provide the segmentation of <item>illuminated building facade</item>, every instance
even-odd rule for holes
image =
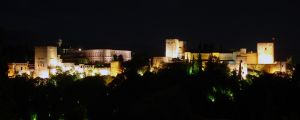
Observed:
[[[33,69],[29,66],[32,66],[27,62],[25,63],[9,63],[8,66],[8,76],[9,78],[13,78],[17,76],[17,75],[21,75],[20,76],[24,74],[28,75],[28,76],[32,75],[32,73],[34,69]]]
[[[166,57],[175,58],[183,59],[184,57],[185,48],[186,44],[185,46],[185,41],[182,41],[178,39],[167,39],[166,42]]]
[[[183,56],[183,60],[188,62],[198,60],[200,56],[201,58],[203,66],[208,61],[211,56],[214,56],[218,58],[222,62],[227,62],[229,67],[231,71],[237,71],[237,73],[241,73],[241,76],[245,79],[249,72],[250,71],[262,71],[270,73],[283,72],[287,72],[286,66],[286,62],[284,61],[275,61],[274,58],[274,43],[272,42],[267,42],[257,43],[257,53],[251,51],[249,52],[248,53],[246,48],[242,48],[238,51],[223,53],[219,52],[201,53],[194,53],[186,51],[184,51],[185,47],[180,47],[180,41],[177,39],[167,39],[166,42],[166,57],[153,57],[152,66],[152,68],[158,69],[162,67],[164,63],[169,63],[173,62],[172,60],[167,58],[179,58]],[[180,50],[180,48],[184,48],[184,49]],[[184,54],[179,53],[184,52]],[[182,43],[184,43],[183,40]]]
[[[83,56],[89,60],[89,62],[93,63],[97,62],[104,63],[109,63],[114,60],[114,57],[120,58],[118,57],[122,56],[123,61],[127,61],[131,60],[131,51],[127,50],[120,50],[104,49],[90,49],[88,50],[82,50],[83,54]]]
[[[88,62],[89,61],[84,61],[84,58],[83,53],[81,48],[74,49],[72,48],[64,48],[62,49],[61,50],[61,54],[60,52],[61,58],[62,60],[63,58],[63,62],[76,63],[83,63],[87,64]]]
[[[58,73],[62,72],[66,72],[70,74],[78,74],[82,78],[88,76],[93,76],[97,75],[106,76],[116,76],[122,72],[121,62],[112,59],[114,56],[118,56],[118,60],[120,60],[122,55],[122,60],[125,61],[131,60],[131,51],[121,50],[102,49],[84,50],[76,50],[68,49],[67,52],[71,53],[67,58],[69,58],[68,61],[76,61],[71,59],[71,58],[75,59],[83,53],[85,58],[89,59],[92,63],[99,62],[104,64],[100,66],[96,66],[95,64],[77,64],[74,62],[63,62],[63,59],[60,59],[61,55],[58,55],[58,50],[56,46],[39,46],[35,48],[34,67],[30,67],[30,63],[8,63],[8,76],[11,78],[17,77],[15,76],[20,75],[26,74],[35,78],[37,77],[44,78],[48,78],[52,75],[56,75]],[[67,51],[64,48],[63,53]]]
[[[131,60],[131,51],[127,50],[99,49],[89,49],[85,50],[79,49],[62,49],[62,54],[60,55],[58,54],[58,50],[56,46],[39,46],[35,47],[34,68],[30,67],[30,63],[8,63],[8,77],[14,77],[18,75],[26,74],[34,77],[49,78],[51,74],[54,75],[60,72],[67,72],[71,74],[79,74],[80,77],[100,75],[115,76],[122,73],[123,69],[120,61],[127,61]],[[287,66],[285,61],[274,61],[274,43],[272,42],[257,43],[257,53],[250,51],[248,53],[246,48],[242,48],[238,51],[228,52],[209,52],[195,53],[186,51],[185,42],[178,39],[166,39],[166,56],[162,57],[153,57],[151,60],[151,70],[157,70],[163,68],[164,64],[167,63],[185,61],[189,62],[194,61],[201,59],[203,67],[211,56],[217,57],[221,62],[227,62],[229,68],[233,71],[237,71],[245,79],[248,73],[252,71],[264,71],[270,73],[283,72],[287,72],[286,66]],[[77,63],[73,61],[78,58],[83,58],[89,61],[85,63]],[[102,66],[94,65],[97,63],[101,63]]]
[[[257,48],[258,60],[258,64],[274,64],[274,44],[273,42],[270,42],[266,43],[257,43]]]
[[[151,60],[151,65],[153,69],[159,69],[163,67],[164,63],[168,63],[172,62],[172,59],[176,58],[180,60],[186,59],[185,58],[187,53],[185,52],[186,46],[186,42],[178,39],[166,39],[165,44],[165,56],[163,57],[153,57]]]
[[[53,46],[37,46],[39,47],[35,47],[35,57],[34,61],[35,69],[34,75],[35,77],[48,78],[51,70],[52,75],[53,74],[55,67],[58,66],[58,61],[59,63],[57,52],[57,47]]]
[[[110,64],[110,73],[106,73],[109,74],[112,76],[116,76],[121,73],[122,73],[122,69],[121,62],[119,61],[112,61]]]
[[[168,63],[170,60],[171,62],[170,58],[166,57],[153,57],[152,60],[152,68],[157,69],[162,68],[164,64],[164,63]]]

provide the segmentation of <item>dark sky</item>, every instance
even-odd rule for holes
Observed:
[[[7,46],[12,46],[18,49],[22,49],[18,46],[25,45],[30,46],[43,43],[55,43],[60,35],[65,43],[74,47],[130,49],[137,52],[146,52],[156,55],[164,55],[164,40],[167,38],[179,38],[186,41],[190,48],[196,48],[198,43],[214,43],[221,44],[225,48],[237,48],[244,47],[255,50],[257,41],[268,41],[274,36],[277,38],[276,43],[276,47],[277,56],[285,57],[293,55],[296,59],[300,60],[300,55],[296,55],[300,50],[297,43],[300,32],[300,28],[299,24],[300,20],[299,7],[298,3],[270,1],[272,2],[252,1],[230,1],[226,0],[206,2],[197,2],[185,0],[158,0],[160,1],[150,0],[145,1],[139,0],[124,0],[116,1],[112,0],[102,1],[103,0],[91,1],[84,0],[78,1],[74,1],[53,0],[49,1],[39,0],[8,0],[0,4],[0,27],[6,30],[6,41]]]

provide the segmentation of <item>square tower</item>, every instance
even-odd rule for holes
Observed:
[[[48,78],[49,76],[49,70],[56,67],[58,65],[57,54],[57,47],[51,46],[37,46],[39,47],[35,47],[35,77]]]
[[[180,39],[166,39],[166,57],[174,58],[178,58],[183,59],[184,54],[185,50],[185,42],[183,41],[178,40]]]
[[[274,64],[274,43],[272,42],[268,42],[264,43],[257,43],[257,50],[258,60],[258,64]]]

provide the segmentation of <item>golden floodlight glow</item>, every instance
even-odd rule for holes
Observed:
[[[190,61],[192,56],[192,53],[190,52],[186,52],[184,53],[185,55],[184,54],[185,60],[186,60]]]
[[[220,57],[220,53],[218,52],[214,52],[213,51],[212,56],[219,58]]]

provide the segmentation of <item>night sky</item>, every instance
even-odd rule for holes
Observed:
[[[299,64],[300,56],[296,54],[300,52],[300,48],[297,43],[300,33],[300,8],[297,3],[279,2],[274,1],[270,2],[254,1],[226,1],[196,2],[184,0],[173,0],[159,1],[149,0],[145,1],[129,0],[112,1],[114,0],[100,1],[86,1],[88,0],[74,1],[52,0],[51,1],[35,0],[8,0],[1,3],[0,8],[0,28],[5,29],[5,46],[12,46],[9,48],[22,49],[20,46],[27,46],[29,50],[34,45],[45,43],[55,43],[60,35],[65,44],[73,47],[129,49],[138,52],[145,52],[154,55],[164,55],[164,43],[166,38],[179,38],[186,41],[190,48],[196,48],[199,43],[213,43],[221,45],[225,48],[231,49],[232,48],[237,49],[243,47],[255,50],[257,41],[270,41],[272,37],[276,37],[276,53],[278,58],[282,58],[290,56],[294,56]]]

